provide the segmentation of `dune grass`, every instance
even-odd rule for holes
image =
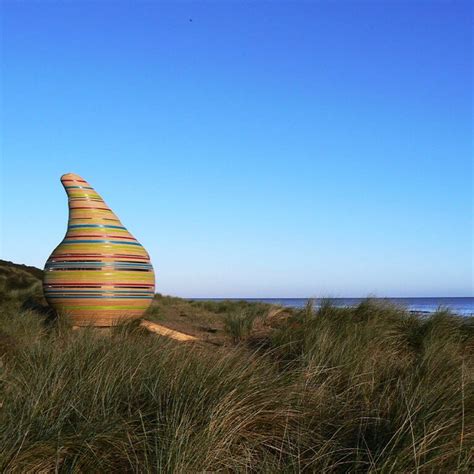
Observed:
[[[3,448],[0,457],[0,471],[55,471],[107,472],[142,471],[186,472],[236,469],[277,468],[292,459],[297,443],[286,434],[292,424],[296,426],[300,413],[295,390],[285,374],[277,372],[273,366],[241,348],[219,352],[198,346],[185,346],[146,334],[134,328],[117,328],[110,337],[98,334],[93,330],[73,331],[65,327],[44,332],[32,314],[21,314],[18,326],[7,324],[7,330],[17,342],[4,356],[5,362],[2,375],[2,408],[0,418],[0,442]]]
[[[332,449],[340,463],[348,463],[351,467],[362,464],[367,469],[402,472],[423,470],[467,471],[471,468],[474,440],[474,324],[473,318],[461,318],[441,310],[429,317],[421,318],[395,307],[368,300],[353,309],[335,308],[327,301],[309,319],[306,309],[273,335],[274,356],[285,370],[303,372],[308,396],[307,404],[308,412],[313,414],[311,422],[323,441],[332,439]]]
[[[0,264],[0,301],[4,302],[7,300],[26,300],[28,297],[41,295],[41,281],[35,276],[28,272],[18,268],[6,266]]]
[[[74,330],[60,317],[53,325],[34,309],[27,309],[19,295],[0,304],[0,472],[289,472],[469,472],[473,470],[474,422],[474,319],[458,317],[442,310],[432,316],[420,318],[395,307],[367,300],[355,308],[336,308],[327,300],[316,310],[310,305],[301,311],[289,310],[271,325],[269,320],[278,310],[234,302],[216,305],[159,297],[155,303],[155,314],[163,314],[175,307],[177,315],[199,311],[203,318],[216,318],[216,326],[230,342],[219,347],[205,343],[183,344],[150,334],[134,322],[118,326],[108,334],[92,329]],[[239,317],[268,322],[259,347],[249,343],[256,326],[237,332],[226,326],[225,319]]]

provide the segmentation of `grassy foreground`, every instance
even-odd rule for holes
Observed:
[[[354,309],[337,309],[326,301],[320,309],[288,310],[266,305],[240,302],[204,302],[157,296],[146,318],[199,337],[201,343],[183,344],[147,332],[134,323],[114,328],[109,335],[94,329],[74,331],[62,317],[55,321],[43,310],[37,276],[26,269],[0,265],[0,472],[201,472],[205,471],[320,472],[468,472],[473,470],[474,424],[474,318],[461,318],[442,311],[423,319],[397,308],[367,300]]]

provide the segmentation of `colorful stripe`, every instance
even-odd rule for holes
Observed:
[[[43,287],[45,296],[51,306],[62,313],[68,314],[76,325],[89,324],[103,326],[109,326],[120,320],[140,317],[150,304],[154,296],[155,283],[154,272],[147,252],[141,245],[128,231],[95,190],[82,178],[73,174],[67,174],[60,179],[69,197],[69,216],[68,229],[65,237],[46,262]]]

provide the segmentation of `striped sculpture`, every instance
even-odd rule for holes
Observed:
[[[76,326],[92,325],[97,326],[110,326],[126,319],[139,318],[149,306],[154,296],[154,273],[148,253],[136,239],[132,236],[93,188],[80,176],[73,174],[66,174],[60,178],[68,196],[69,212],[68,228],[64,239],[52,253],[45,265],[43,288],[48,303],[59,312],[68,315]]]

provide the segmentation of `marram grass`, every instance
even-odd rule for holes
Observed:
[[[208,309],[229,331],[226,345],[182,344],[147,333],[135,323],[115,328],[109,335],[93,329],[75,331],[63,320],[47,324],[36,311],[21,308],[25,304],[11,299],[0,306],[0,472],[261,472],[469,472],[473,470],[474,420],[474,319],[460,318],[442,310],[430,317],[419,318],[394,307],[367,301],[353,309],[337,309],[327,302],[318,310],[290,311],[262,335],[260,348],[249,344],[254,326],[237,333],[221,321],[227,317],[263,318],[261,305],[253,314],[246,304],[228,303],[224,310],[218,305]],[[203,309],[196,303],[160,298],[157,305],[185,307],[191,312]]]

